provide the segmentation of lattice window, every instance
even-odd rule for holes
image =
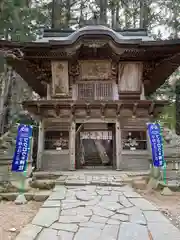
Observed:
[[[78,99],[91,100],[109,100],[113,98],[113,90],[112,83],[110,82],[93,82],[89,83],[79,83],[78,86]]]
[[[94,84],[92,83],[82,83],[78,84],[78,99],[94,99],[95,97],[95,91]]]

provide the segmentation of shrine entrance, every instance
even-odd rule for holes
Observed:
[[[111,168],[113,167],[114,157],[114,132],[112,126],[108,126],[110,124],[107,124],[107,128],[108,129],[88,129],[86,128],[82,131],[79,134],[77,141],[78,142],[76,150],[77,162],[77,168]]]

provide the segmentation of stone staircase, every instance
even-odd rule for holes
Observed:
[[[98,166],[102,165],[101,159],[98,153],[99,152],[93,152],[90,154],[85,155],[85,165],[88,166]]]
[[[88,142],[84,142],[83,145],[84,158],[85,162],[85,166],[98,166],[102,165],[102,163],[101,158],[99,154],[96,146],[94,142],[94,140],[88,140]]]

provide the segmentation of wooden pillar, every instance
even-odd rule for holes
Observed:
[[[47,84],[47,100],[50,100],[51,98],[51,88],[50,84]]]
[[[38,143],[37,158],[37,170],[40,170],[42,162],[42,156],[44,148],[44,123],[42,119],[39,124],[39,128],[38,139]]]
[[[76,166],[75,160],[76,162],[75,155],[75,149],[76,133],[76,125],[75,121],[72,121],[71,124],[69,136],[69,147],[70,157],[69,155],[70,159],[70,165],[69,167],[71,171],[72,169],[72,171],[76,169],[76,168],[75,164]]]
[[[117,118],[115,126],[116,143],[116,170],[120,170],[121,169],[122,155],[122,149],[121,134],[120,122]]]

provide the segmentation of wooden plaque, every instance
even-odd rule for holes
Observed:
[[[81,61],[80,64],[80,68],[81,80],[107,80],[110,78],[111,74],[111,62],[109,61],[97,60],[93,60],[89,61],[89,60],[87,61]]]
[[[52,61],[51,66],[52,64],[52,95],[58,96],[59,95],[68,95],[69,93],[69,86],[68,69],[68,62],[66,61]]]

